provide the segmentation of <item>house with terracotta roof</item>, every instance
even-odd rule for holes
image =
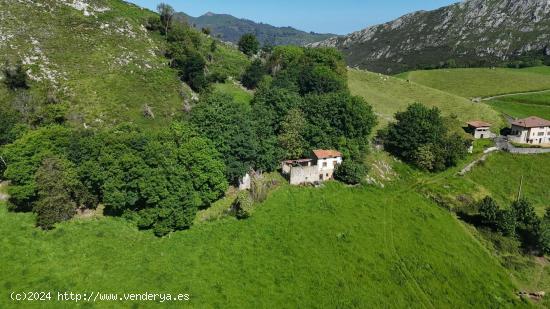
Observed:
[[[532,116],[527,118],[516,120],[512,122],[511,132],[508,138],[511,142],[526,144],[539,145],[550,145],[550,121],[539,117]]]
[[[466,131],[474,136],[475,139],[480,139],[493,138],[497,136],[489,130],[493,126],[489,123],[483,121],[475,120],[467,122],[467,126]]]
[[[282,172],[289,180],[290,184],[295,185],[319,183],[333,178],[336,167],[342,163],[343,159],[341,153],[335,150],[314,150],[311,158],[307,158],[296,160],[288,160],[282,162]]]

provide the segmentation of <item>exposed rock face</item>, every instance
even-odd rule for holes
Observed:
[[[469,0],[432,11],[421,11],[406,15],[385,24],[378,25],[341,37],[332,38],[309,46],[319,46],[336,47],[343,51],[350,66],[365,68],[377,72],[394,73],[421,67],[435,66],[450,60],[460,65],[490,65],[506,62],[522,56],[550,54],[550,0]]]

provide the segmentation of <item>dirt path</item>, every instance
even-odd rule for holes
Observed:
[[[483,98],[481,99],[484,101],[488,101],[499,98],[515,96],[522,95],[533,94],[537,94],[550,92],[550,88],[546,90],[534,91],[522,92],[506,94],[499,95]]]

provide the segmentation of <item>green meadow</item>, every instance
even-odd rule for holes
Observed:
[[[447,69],[414,71],[400,74],[398,77],[412,82],[467,98],[486,97],[503,94],[544,90],[550,89],[550,67],[537,67],[522,69],[494,68]]]
[[[384,125],[393,119],[393,117],[396,112],[405,110],[410,104],[418,102],[431,107],[438,107],[445,115],[449,115],[453,114],[458,116],[460,120],[465,121],[476,119],[484,120],[499,125],[503,124],[501,119],[497,112],[490,107],[484,104],[474,103],[469,100],[459,96],[439,90],[431,88],[412,82],[408,82],[402,79],[359,70],[348,70],[348,76],[350,89],[354,95],[358,95],[364,97],[374,108],[379,117],[380,125]]]
[[[531,116],[538,116],[546,119],[550,119],[550,91],[543,93],[521,95],[497,98],[488,102],[489,106],[490,105],[496,110],[516,118],[523,118]]]
[[[165,238],[156,238],[150,233],[138,231],[129,223],[117,218],[83,219],[61,224],[52,232],[43,232],[34,227],[33,215],[8,212],[4,206],[0,206],[0,257],[2,264],[0,271],[0,307],[14,306],[6,294],[12,291],[43,290],[84,292],[91,290],[108,293],[151,292],[190,293],[190,306],[201,308],[341,308],[404,307],[460,308],[515,307],[523,305],[514,294],[517,290],[505,270],[451,214],[427,200],[405,184],[396,184],[384,189],[369,187],[348,187],[335,183],[327,183],[322,189],[281,186],[245,220],[226,219],[197,225],[188,231],[175,233]],[[145,304],[128,302],[124,306],[141,306]],[[100,307],[112,307],[111,303],[96,303]],[[49,303],[47,307],[59,307],[57,303]],[[183,305],[171,303],[167,306],[178,307]],[[79,303],[86,308],[92,304]]]

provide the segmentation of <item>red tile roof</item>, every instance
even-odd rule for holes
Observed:
[[[550,121],[534,116],[523,119],[520,119],[513,122],[512,123],[513,125],[525,128],[545,127],[550,126]]]
[[[335,150],[314,150],[313,152],[317,159],[324,159],[331,158],[342,157],[342,154],[339,152]]]
[[[467,122],[468,125],[475,128],[487,127],[491,127],[492,125],[489,123],[481,121],[476,120],[474,121]]]

